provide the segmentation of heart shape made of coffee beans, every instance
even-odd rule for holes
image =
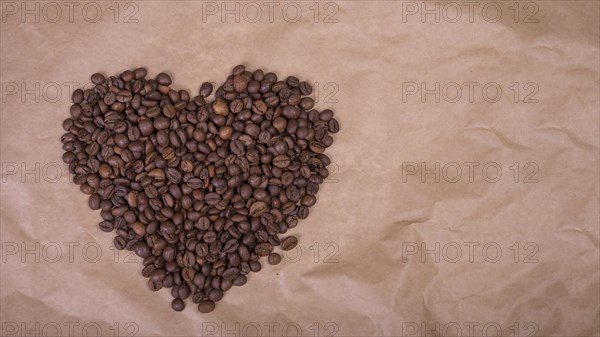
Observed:
[[[311,85],[292,76],[280,80],[273,72],[265,73],[260,69],[250,72],[239,64],[210,98],[214,86],[208,82],[202,83],[198,95],[192,98],[187,91],[171,89],[172,80],[168,74],[160,73],[153,79],[146,79],[146,68],[127,70],[116,76],[106,77],[98,73],[91,75],[93,88],[74,90],[70,115],[63,123],[63,158],[81,191],[89,196],[89,208],[101,211],[100,230],[107,232],[116,231],[115,248],[132,250],[143,259],[142,275],[148,278],[149,289],[171,288],[173,310],[180,311],[185,308],[185,300],[191,297],[201,313],[211,312],[231,287],[245,285],[248,273],[261,271],[261,257],[267,256],[269,264],[279,264],[282,256],[272,251],[278,246],[283,250],[293,249],[298,241],[295,236],[279,237],[308,216],[310,207],[315,204],[320,185],[328,175],[330,160],[323,152],[334,142],[330,134],[338,132],[339,125],[331,110],[315,111]]]

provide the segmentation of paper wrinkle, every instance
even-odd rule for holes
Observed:
[[[539,129],[545,131],[554,131],[565,135],[570,141],[575,146],[584,150],[597,150],[598,146],[593,144],[587,143],[583,140],[578,137],[571,131],[562,127],[558,126],[545,126]]]
[[[494,135],[501,142],[504,147],[518,151],[521,150],[526,150],[530,147],[517,143],[508,136],[504,134],[500,131],[495,129],[492,127],[472,127],[465,130],[472,131],[485,131],[490,133]]]

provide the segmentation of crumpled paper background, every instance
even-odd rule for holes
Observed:
[[[315,2],[199,2],[195,1],[69,2],[1,2],[0,46],[2,95],[1,108],[1,335],[124,336],[586,336],[599,335],[599,3],[593,1],[471,2],[351,1]],[[310,216],[291,232],[300,238],[299,248],[287,254],[281,264],[251,275],[246,286],[229,291],[213,313],[201,315],[189,300],[184,313],[171,311],[169,290],[148,291],[138,258],[111,248],[113,235],[98,230],[99,214],[88,209],[87,199],[73,183],[61,159],[62,120],[68,116],[71,88],[89,83],[89,76],[98,70],[110,75],[144,65],[152,76],[167,70],[177,87],[195,93],[203,81],[221,82],[237,63],[313,81],[318,109],[333,108],[342,128],[328,152],[334,163]]]

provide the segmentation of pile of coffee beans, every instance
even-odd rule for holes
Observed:
[[[154,291],[169,287],[173,296],[172,308],[177,311],[185,309],[185,300],[190,298],[202,313],[211,312],[231,287],[244,285],[250,272],[261,271],[261,256],[271,264],[280,264],[281,256],[273,250],[278,246],[283,250],[293,249],[299,240],[293,236],[281,236],[309,215],[309,208],[315,204],[320,185],[328,175],[329,157],[323,153],[333,142],[332,134],[338,132],[339,125],[331,110],[317,111],[314,107],[311,85],[292,76],[280,80],[276,74],[259,69],[251,72],[238,64],[212,97],[213,84],[206,82],[200,86],[199,95],[192,97],[187,91],[171,89],[172,78],[164,72],[150,80],[144,67],[125,71],[116,76],[107,77],[98,73],[91,75],[92,88],[74,90],[70,115],[63,123],[63,157],[82,192],[89,195],[89,208],[101,211],[100,230],[107,232],[115,231],[114,245],[118,249],[132,250],[143,259],[142,275],[147,278],[149,288]]]

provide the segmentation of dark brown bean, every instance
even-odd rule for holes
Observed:
[[[297,238],[294,236],[287,236],[281,243],[281,249],[285,251],[288,251],[296,247],[296,246],[298,242]]]
[[[215,308],[215,304],[213,301],[209,300],[203,300],[199,302],[198,307],[199,312],[203,313],[207,313],[212,312]]]
[[[281,261],[281,257],[279,254],[275,253],[271,253],[270,255],[269,253],[268,260],[269,264],[274,265],[276,265],[280,263]]]

